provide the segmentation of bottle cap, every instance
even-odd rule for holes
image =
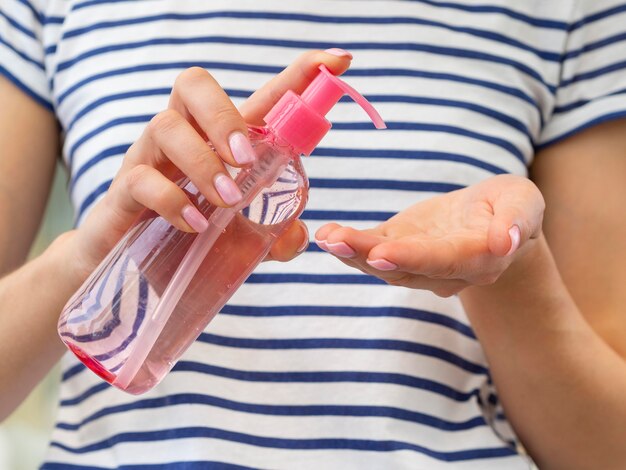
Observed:
[[[300,96],[291,90],[285,93],[264,118],[267,125],[273,132],[291,145],[301,154],[309,156],[333,125],[324,117],[334,106],[344,94],[348,95],[365,110],[377,129],[385,129],[386,125],[378,113],[368,101],[358,92],[342,80],[332,74],[324,65],[320,65],[320,72]]]

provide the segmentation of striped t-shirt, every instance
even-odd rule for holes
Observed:
[[[328,220],[368,228],[415,202],[503,173],[526,175],[535,150],[597,123],[626,115],[626,1],[618,0],[408,0],[382,1],[314,0],[2,0],[0,15],[0,72],[31,98],[56,113],[64,136],[63,155],[70,174],[69,186],[78,224],[108,187],[126,151],[153,115],[166,107],[171,85],[180,71],[195,64],[210,70],[237,104],[308,48],[342,47],[356,56],[345,78],[378,108],[390,130],[376,132],[357,105],[344,99],[330,114],[335,127],[304,163],[311,182],[310,201],[303,216],[312,232]],[[83,367],[71,354],[65,355],[57,422],[43,469],[122,468],[126,469],[225,468],[523,469],[529,467],[502,410],[484,356],[457,297],[442,300],[429,292],[390,286],[348,268],[313,245],[292,263],[262,263],[161,384],[144,396],[131,396],[109,386]]]

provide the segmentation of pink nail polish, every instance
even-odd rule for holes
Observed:
[[[240,201],[243,197],[241,192],[234,181],[228,176],[220,172],[214,179],[214,184],[217,191],[225,203],[229,205],[233,205]]]
[[[511,242],[511,246],[509,250],[505,256],[508,256],[514,253],[519,247],[521,240],[521,233],[520,229],[517,225],[513,225],[509,230],[509,234]]]
[[[343,49],[339,48],[332,48],[325,50],[325,52],[338,57],[349,57],[351,60],[353,57],[351,53]]]
[[[186,205],[183,209],[181,213],[182,217],[189,225],[194,230],[199,233],[204,232],[208,227],[208,222],[206,218],[201,214],[197,208],[192,205]]]
[[[315,239],[315,243],[323,250],[325,251],[329,251],[327,244],[325,240],[321,240]]]
[[[367,263],[371,266],[378,270],[383,271],[390,271],[398,269],[398,265],[395,264],[387,260],[380,258],[382,259],[371,260],[367,260]]]
[[[237,163],[241,165],[245,165],[251,163],[256,159],[256,155],[252,146],[246,136],[240,132],[233,132],[229,138],[229,145],[234,158]]]
[[[326,245],[330,252],[335,255],[342,257],[350,258],[356,255],[356,251],[354,249],[344,242],[339,242],[337,243],[327,243]]]

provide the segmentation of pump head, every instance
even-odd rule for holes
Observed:
[[[333,125],[324,117],[334,106],[344,94],[348,95],[365,110],[377,129],[385,129],[386,125],[378,113],[368,101],[358,92],[342,80],[332,74],[324,65],[320,65],[320,72],[300,96],[291,90],[285,93],[264,118],[268,128],[291,145],[300,153],[309,156]]]

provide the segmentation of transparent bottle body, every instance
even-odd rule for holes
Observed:
[[[299,157],[263,129],[250,129],[251,140],[257,153],[257,165],[280,158],[285,162],[260,190],[246,196],[250,204],[234,215],[216,238],[176,305],[162,326],[155,323],[157,307],[173,276],[198,235],[180,231],[152,211],[145,211],[139,219],[70,300],[62,312],[59,322],[60,337],[83,363],[105,380],[130,393],[139,394],[149,390],[162,379],[269,251],[273,243],[301,213],[306,202],[308,185]],[[178,182],[208,220],[217,208],[210,204],[186,177]],[[162,328],[149,351],[141,351],[141,335],[154,328]],[[142,358],[141,364],[130,380],[120,385],[116,379],[138,357]],[[235,172],[235,179],[241,186],[250,181],[250,168]]]

